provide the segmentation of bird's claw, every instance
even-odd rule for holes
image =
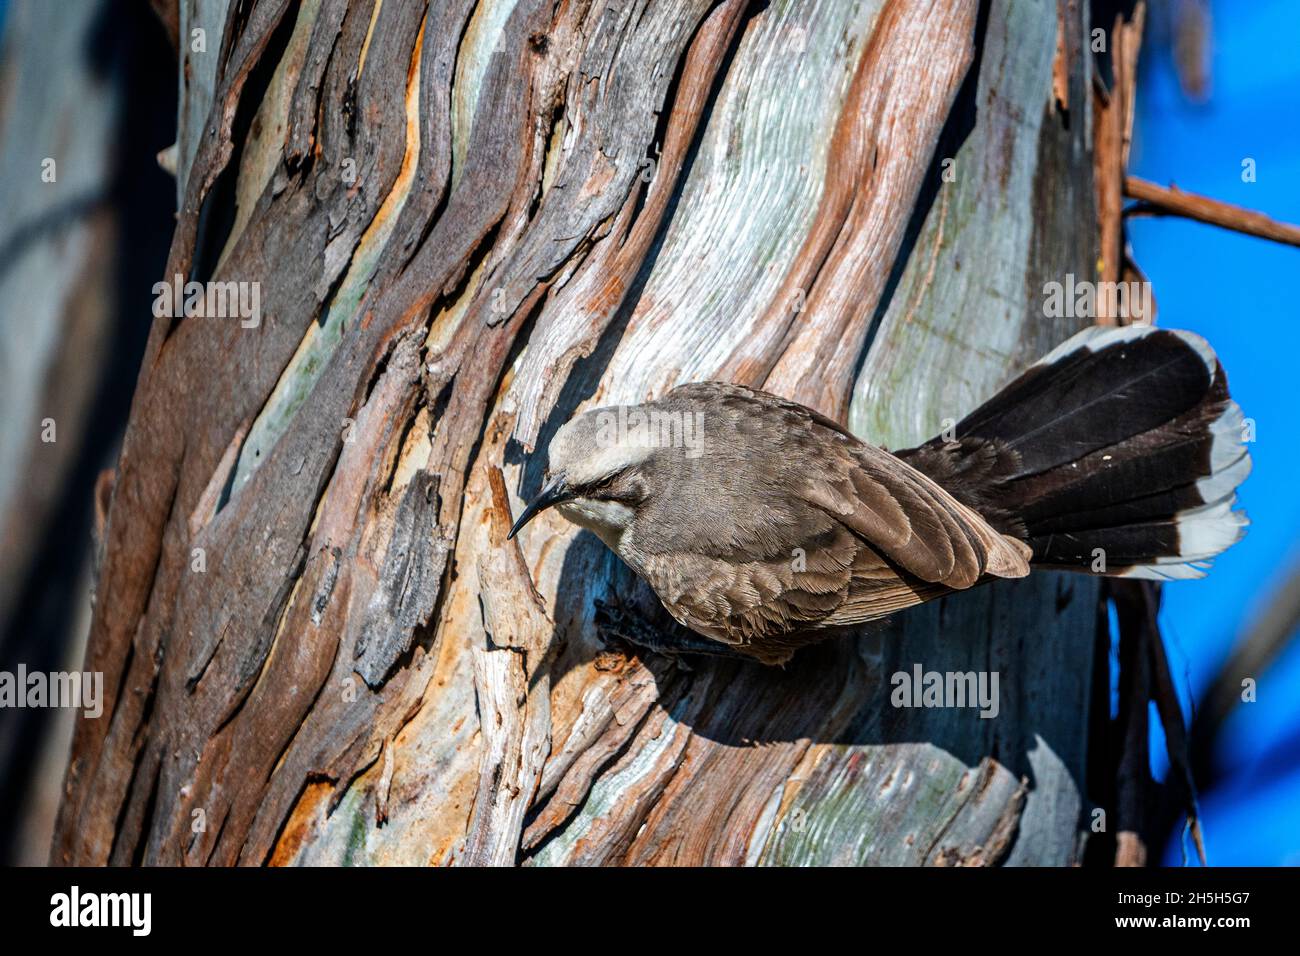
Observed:
[[[657,652],[673,659],[682,670],[693,670],[683,655],[703,655],[751,661],[748,656],[725,645],[697,635],[675,622],[664,628],[649,619],[638,609],[624,603],[615,595],[610,601],[592,600],[595,607],[594,623],[603,640],[613,637],[638,647]]]

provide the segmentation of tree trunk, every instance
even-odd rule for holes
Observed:
[[[167,85],[176,67],[148,8],[97,0],[66,4],[17,0],[0,10],[0,408],[0,664],[5,675],[77,670],[84,655],[92,574],[91,527],[102,500],[95,500],[96,479],[115,460],[148,327],[149,288],[167,251],[174,207],[162,190],[168,180],[153,159],[174,125],[175,99]],[[72,711],[48,707],[14,707],[6,699],[0,718],[0,864],[37,864],[47,859],[72,731]]]
[[[955,420],[1086,320],[1043,317],[1043,282],[1097,275],[1087,4],[910,0],[752,4],[736,0],[351,2],[182,0],[181,206],[165,277],[260,284],[261,323],[200,316],[155,319],[118,468],[86,666],[105,673],[106,715],[78,723],[52,859],[70,863],[913,864],[1067,863],[1079,859],[1099,608],[1093,581],[1047,574],[979,589],[902,614],[889,625],[803,651],[787,669],[671,659],[604,642],[592,622],[597,599],[649,600],[644,588],[599,542],[548,513],[507,544],[510,513],[538,489],[548,437],[581,406],[653,398],[679,382],[719,377],[759,385],[822,409],[887,448],[916,444]],[[918,663],[927,670],[999,672],[1001,713],[891,708],[889,675]],[[193,52],[193,30],[206,29],[207,53]]]

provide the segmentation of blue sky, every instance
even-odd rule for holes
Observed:
[[[1160,326],[1191,329],[1205,336],[1220,354],[1234,396],[1257,425],[1257,440],[1251,447],[1255,468],[1239,496],[1253,523],[1245,540],[1217,560],[1207,580],[1169,584],[1162,621],[1176,677],[1198,699],[1232,645],[1300,559],[1300,435],[1294,434],[1296,397],[1300,394],[1300,329],[1295,302],[1300,250],[1179,219],[1131,219],[1129,235],[1135,259],[1153,284]],[[1207,103],[1194,104],[1183,98],[1167,51],[1146,45],[1130,171],[1136,175],[1256,209],[1287,222],[1300,223],[1300,12],[1293,0],[1255,0],[1214,4],[1212,86]],[[1297,641],[1274,667],[1258,677],[1258,702],[1241,706],[1226,728],[1217,754],[1231,766],[1229,786],[1202,796],[1201,806],[1211,864],[1300,864],[1300,757],[1293,732],[1300,724],[1300,645]],[[1256,182],[1242,181],[1242,162],[1255,160]],[[1163,741],[1158,740],[1153,763],[1164,774]],[[1179,862],[1180,854],[1172,850],[1166,862]]]

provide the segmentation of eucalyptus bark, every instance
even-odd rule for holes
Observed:
[[[958,0],[822,0],[754,5],[737,0],[352,2],[181,0],[180,211],[164,278],[260,284],[261,319],[155,319],[114,486],[86,667],[105,672],[106,716],[78,723],[52,858],[67,863],[994,864],[1075,862],[1089,816],[1083,781],[1097,684],[1098,596],[1093,580],[1042,574],[961,594],[802,653],[783,671],[719,661],[682,664],[603,640],[593,621],[597,599],[646,599],[643,587],[593,538],[546,514],[508,544],[509,513],[538,489],[547,439],[578,407],[650,398],[683,381],[720,377],[765,387],[823,410],[887,448],[920,443],[1087,320],[1043,315],[1044,282],[1097,275],[1087,4]],[[999,672],[1000,714],[890,707],[890,675],[917,662],[927,670]],[[207,53],[190,49],[194,29],[205,30]]]

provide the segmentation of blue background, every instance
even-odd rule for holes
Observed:
[[[1219,558],[1205,581],[1174,582],[1166,587],[1162,626],[1186,712],[1198,700],[1231,648],[1300,561],[1300,488],[1300,441],[1293,409],[1300,389],[1300,322],[1294,302],[1300,270],[1300,250],[1181,219],[1163,217],[1130,219],[1129,233],[1134,259],[1152,282],[1160,326],[1194,330],[1211,341],[1227,371],[1232,393],[1258,429],[1251,451],[1255,466],[1239,497],[1253,522],[1244,541]],[[1206,103],[1191,103],[1180,89],[1168,47],[1144,44],[1130,173],[1251,208],[1287,222],[1300,224],[1300,4],[1283,0],[1252,0],[1213,5],[1211,89]],[[1210,865],[1300,865],[1300,643],[1293,640],[1275,664],[1258,678],[1258,702],[1238,705],[1215,749],[1230,784],[1201,795],[1202,822]],[[1162,736],[1153,733],[1153,768],[1162,777],[1167,767]],[[1242,182],[1242,161],[1250,157],[1256,161],[1256,182]],[[1178,864],[1183,858],[1175,838],[1164,861]]]

